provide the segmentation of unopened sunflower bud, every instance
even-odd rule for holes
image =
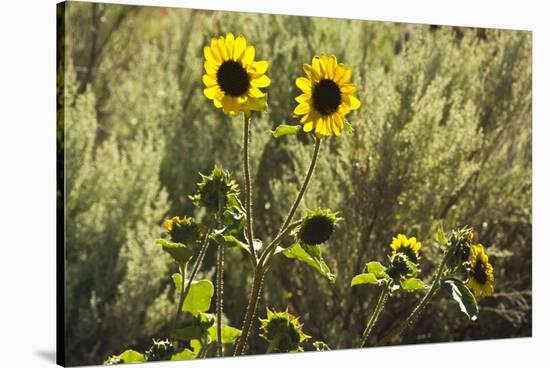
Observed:
[[[172,241],[176,242],[190,245],[196,242],[200,238],[201,234],[200,225],[194,222],[193,218],[189,217],[183,217],[175,216],[171,218],[164,221],[163,225],[170,235],[172,240]]]
[[[261,327],[263,333],[261,336],[270,343],[268,350],[268,352],[283,352],[304,351],[300,345],[300,344],[310,338],[310,336],[304,334],[302,330],[302,324],[299,323],[298,317],[295,317],[286,311],[284,312],[273,312],[267,309],[267,319],[260,319]]]
[[[309,211],[305,217],[303,218],[297,234],[299,241],[308,245],[314,245],[321,244],[329,240],[334,231],[336,225],[340,218],[338,218],[336,213],[333,213],[329,210],[318,209],[315,211]]]
[[[156,361],[169,360],[174,352],[175,351],[174,347],[170,341],[168,339],[164,340],[153,340],[153,344],[150,348],[146,353],[147,361]]]
[[[237,198],[239,192],[238,185],[228,172],[221,169],[215,166],[210,176],[201,175],[203,181],[197,184],[197,191],[195,195],[189,197],[197,207],[206,207],[209,211],[216,212],[225,208],[230,201]]]

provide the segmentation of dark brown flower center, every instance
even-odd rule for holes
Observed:
[[[483,285],[487,282],[488,278],[486,271],[485,265],[481,262],[477,261],[475,266],[474,269],[474,273],[473,275],[475,279],[478,283]]]
[[[313,94],[313,103],[316,110],[322,115],[329,115],[336,112],[341,102],[341,96],[340,89],[337,84],[333,81],[329,79],[323,79],[314,87]]]
[[[329,219],[324,216],[318,216],[311,218],[307,219],[300,229],[299,236],[301,240],[305,243],[309,245],[314,245],[323,243],[329,239],[332,234],[334,230],[334,223]]]
[[[248,75],[246,71],[240,63],[232,60],[229,60],[222,63],[217,72],[217,81],[223,91],[230,96],[237,97],[246,93],[250,86],[250,83]]]

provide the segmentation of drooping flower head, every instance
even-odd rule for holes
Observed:
[[[313,132],[317,137],[322,138],[334,135],[339,136],[344,126],[344,117],[352,110],[359,108],[360,102],[355,96],[356,88],[355,84],[349,83],[351,76],[351,69],[338,62],[334,55],[328,56],[323,54],[312,58],[312,64],[304,64],[304,71],[307,77],[300,77],[296,79],[296,85],[303,93],[295,99],[298,103],[293,114],[302,116],[301,121],[305,132]]]
[[[247,44],[246,40],[242,35],[235,38],[232,33],[228,33],[226,37],[212,38],[210,46],[204,47],[204,55],[205,59],[204,66],[206,72],[203,76],[203,82],[205,86],[204,93],[207,98],[211,100],[217,108],[223,109],[224,113],[236,116],[243,112],[248,115],[253,111],[260,111],[264,109],[266,94],[259,89],[270,85],[270,80],[265,74],[268,68],[268,61],[255,61],[255,47]]]
[[[303,348],[299,345],[311,337],[302,332],[302,324],[299,323],[299,318],[294,316],[287,311],[281,312],[273,312],[267,309],[267,319],[260,319],[262,332],[264,333],[261,336],[270,343],[268,350],[268,352],[288,352],[303,351]]]
[[[157,361],[168,360],[175,351],[174,347],[170,341],[168,339],[164,340],[153,340],[153,343],[149,350],[145,354],[147,358],[147,361]]]
[[[398,234],[397,237],[394,237],[390,246],[393,251],[392,255],[399,253],[403,254],[408,257],[409,260],[414,263],[418,263],[419,257],[419,251],[421,247],[421,242],[417,241],[415,237],[408,238],[402,234]]]
[[[174,216],[164,221],[163,225],[171,237],[174,242],[183,243],[188,245],[192,244],[197,241],[200,237],[201,230],[200,225],[196,223],[192,217],[185,217]]]
[[[308,245],[315,245],[324,243],[329,239],[334,231],[336,223],[341,219],[334,213],[329,210],[319,209],[313,211],[309,211],[303,219],[297,234],[299,240]]]
[[[197,193],[189,197],[197,207],[205,207],[214,213],[226,208],[238,201],[239,188],[237,183],[231,176],[229,172],[215,166],[211,174],[207,175],[200,174],[203,181],[197,184]]]
[[[478,296],[484,295],[489,296],[493,294],[494,290],[494,279],[493,268],[489,261],[482,245],[478,244],[471,247],[471,264],[469,277],[466,285]]]

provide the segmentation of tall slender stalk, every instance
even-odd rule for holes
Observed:
[[[218,357],[223,357],[224,353],[223,351],[222,332],[222,324],[223,302],[223,278],[224,256],[224,247],[221,243],[218,246],[218,255],[217,274],[216,285],[217,291],[216,298],[217,296],[216,305],[216,312],[217,334],[217,353]]]
[[[181,274],[182,280],[182,288],[180,292],[180,296],[179,300],[175,317],[173,323],[172,327],[172,331],[174,331],[177,327],[178,322],[182,312],[182,308],[185,297],[184,298],[183,286],[186,277],[186,273],[188,262],[187,262],[182,265],[179,266],[180,276]]]
[[[380,341],[377,345],[384,345],[391,341],[394,338],[402,334],[407,328],[412,327],[417,320],[420,315],[436,293],[440,288],[440,281],[444,271],[447,260],[449,256],[449,252],[446,252],[440,264],[434,280],[429,290],[407,318],[396,328],[390,332],[383,338]]]
[[[300,191],[274,241],[272,241],[262,254],[255,268],[253,283],[240,337],[237,343],[234,354],[235,356],[242,355],[248,338],[253,319],[255,314],[261,291],[266,270],[266,264],[268,264],[275,251],[277,245],[289,228],[293,217],[305,193],[314,171],[319,154],[321,139],[316,138],[314,151],[310,165],[301,187]]]
[[[253,266],[256,266],[257,262],[257,256],[254,248],[253,227],[253,219],[251,194],[252,192],[251,186],[249,154],[249,146],[251,142],[251,132],[250,117],[243,113],[244,123],[244,139],[243,150],[245,182],[245,200],[246,222],[246,232]]]
[[[294,202],[285,220],[278,233],[276,239],[280,237],[281,234],[284,234],[287,229],[290,225],[294,215],[307,189],[309,183],[314,172],[315,167],[318,159],[320,149],[321,139],[316,136],[314,152],[312,158],[308,171],[305,177],[301,188],[299,193]],[[267,259],[272,257],[276,248],[276,243],[269,246],[261,256],[260,259],[259,264],[263,264]]]
[[[380,294],[379,298],[372,315],[362,335],[360,347],[365,347],[369,336],[373,328],[377,321],[380,314],[384,307],[388,297],[392,282],[388,281],[384,288],[382,290]]]
[[[201,244],[199,253],[195,262],[188,282],[185,284],[185,279],[182,279],[182,289],[184,285],[185,285],[183,295],[183,301],[186,298],[190,290],[191,285],[201,265],[209,245],[210,235],[214,227],[215,222],[216,221],[212,220],[211,224],[210,224]]]

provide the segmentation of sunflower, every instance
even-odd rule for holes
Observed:
[[[485,253],[483,246],[480,244],[471,246],[471,267],[470,276],[467,282],[467,286],[474,292],[476,296],[486,295],[489,296],[493,294],[494,290],[494,280],[493,267],[489,262],[488,257]]]
[[[418,263],[419,258],[418,253],[421,247],[421,242],[417,241],[415,237],[408,238],[402,234],[398,234],[397,237],[394,237],[390,246],[393,250],[392,255],[399,253],[403,254],[408,257],[409,260],[414,263]]]
[[[303,129],[306,133],[313,131],[317,137],[322,138],[334,135],[339,136],[344,125],[344,116],[352,110],[359,108],[360,102],[354,95],[356,91],[356,85],[349,82],[351,75],[351,69],[345,67],[343,63],[338,64],[335,55],[327,56],[323,54],[319,57],[315,56],[312,60],[312,65],[304,64],[303,68],[307,77],[300,77],[296,79],[296,85],[303,93],[295,99],[299,103],[294,111],[294,115],[303,115],[300,122],[304,125]]]
[[[205,59],[204,66],[206,72],[202,79],[206,87],[204,91],[205,96],[212,101],[216,107],[223,109],[224,113],[236,116],[243,112],[248,115],[253,111],[260,111],[264,108],[266,95],[259,89],[269,86],[271,81],[265,74],[268,68],[268,61],[254,61],[255,55],[255,46],[248,45],[246,40],[242,35],[235,38],[232,33],[228,33],[226,37],[212,38],[210,46],[204,47],[204,55]]]

